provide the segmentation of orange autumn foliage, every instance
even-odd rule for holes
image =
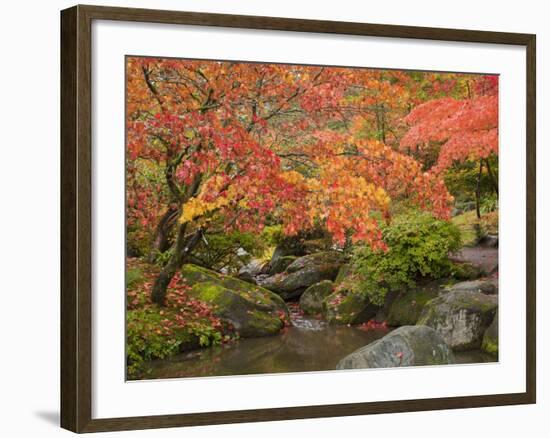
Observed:
[[[287,234],[291,235],[320,224],[331,233],[336,243],[343,245],[348,237],[354,242],[363,241],[376,248],[384,248],[375,212],[387,218],[392,200],[408,198],[439,217],[448,217],[451,198],[441,178],[434,172],[425,172],[416,160],[380,141],[365,138],[361,132],[361,123],[354,123],[345,131],[331,128],[332,122],[346,123],[358,116],[348,108],[353,90],[376,89],[376,100],[398,105],[406,87],[390,87],[377,70],[327,67],[129,57],[127,65],[127,165],[129,180],[140,184],[129,184],[128,205],[154,206],[154,212],[139,219],[152,226],[158,222],[163,205],[178,211],[178,224],[206,228],[214,216],[222,218],[225,230],[260,231],[268,218],[279,221]],[[162,184],[146,184],[139,175],[144,162],[165,179]],[[425,127],[408,136],[411,143],[422,140]],[[138,216],[138,208],[129,208],[129,222]],[[392,80],[404,80],[397,71]],[[364,98],[362,104],[371,105],[370,98]],[[408,122],[416,123],[412,112]]]

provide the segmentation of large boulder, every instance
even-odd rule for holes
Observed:
[[[286,268],[286,273],[292,273],[309,268],[321,268],[326,270],[327,268],[334,271],[334,279],[338,273],[340,267],[344,261],[344,257],[342,253],[335,251],[326,251],[307,255],[302,257],[299,257]]]
[[[498,306],[498,298],[494,295],[489,295],[478,292],[473,292],[461,290],[451,290],[428,302],[424,308],[417,322],[418,325],[426,325],[434,328],[451,348],[458,351],[480,348],[485,331],[493,319]]]
[[[346,289],[342,289],[334,292],[325,298],[323,302],[323,315],[328,322],[334,324],[357,324],[369,321],[375,317],[380,307],[371,303],[366,294]]]
[[[489,280],[484,280],[466,281],[457,283],[450,287],[450,290],[455,291],[478,292],[486,294],[493,295],[498,293],[498,280],[494,279]]]
[[[191,288],[188,292],[189,296],[207,303],[212,306],[214,314],[233,326],[241,337],[253,337],[273,335],[278,333],[284,326],[284,322],[289,320],[288,310],[283,300],[279,296],[264,288],[243,281],[233,277],[223,275],[195,265],[187,264],[181,270],[182,276]]]
[[[295,236],[288,236],[279,241],[273,253],[270,263],[270,274],[274,274],[282,271],[285,269],[277,271],[276,267],[278,264],[280,259],[284,257],[291,256],[300,257],[305,255],[327,251],[331,249],[332,245],[332,239],[321,230],[319,229],[304,233],[300,233]]]
[[[352,353],[341,360],[336,369],[388,368],[394,367],[453,364],[455,360],[452,351],[439,334],[431,328],[426,326],[403,326],[391,332],[382,338]]]
[[[389,307],[387,318],[388,325],[393,326],[415,325],[426,303],[437,297],[440,290],[439,284],[433,284],[418,286],[417,288],[400,292],[395,298]]]
[[[280,273],[285,271],[289,265],[295,261],[299,257],[291,255],[286,256],[282,256],[275,259],[270,262],[270,266],[269,273],[274,274]]]
[[[474,247],[464,247],[455,253],[450,255],[449,259],[456,263],[468,263],[479,269],[480,273],[483,275],[490,275],[498,269],[498,250],[499,249],[479,246]]]
[[[324,252],[301,257],[297,259],[288,266],[285,272],[279,273],[261,280],[261,286],[266,288],[280,295],[283,299],[288,300],[297,298],[310,286],[323,280],[334,280],[342,263],[342,254],[335,252]]]
[[[304,291],[300,298],[300,308],[307,314],[317,314],[322,312],[324,299],[333,292],[334,284],[331,280],[324,280],[311,286]]]
[[[311,254],[319,252],[326,251],[330,250],[332,245],[332,240],[327,237],[321,237],[321,238],[305,240],[303,243],[303,249],[306,254]]]
[[[498,314],[498,310],[491,324],[487,329],[484,334],[482,342],[481,349],[486,352],[494,355],[498,355],[499,347],[499,337]]]
[[[305,255],[303,244],[303,239],[298,238],[294,236],[295,237],[288,237],[284,239],[276,246],[269,264],[269,273],[272,274],[278,273],[274,270],[278,264],[280,259],[284,257],[291,256],[301,256]]]

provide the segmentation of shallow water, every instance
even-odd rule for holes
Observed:
[[[386,335],[391,330],[379,329],[364,331],[354,327],[329,325],[324,321],[292,313],[292,326],[285,328],[280,335],[269,337],[242,339],[236,343],[188,352],[163,360],[153,361],[148,364],[149,370],[143,378],[147,379],[218,376],[272,373],[335,370],[337,364],[342,358],[356,350]],[[474,363],[495,361],[492,357],[480,351],[456,353],[457,363]]]

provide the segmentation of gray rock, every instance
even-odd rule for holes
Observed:
[[[323,306],[323,301],[327,296],[331,294],[334,288],[334,283],[329,280],[324,280],[311,286],[304,291],[300,298],[300,308],[307,314],[317,314],[322,312]]]
[[[437,297],[427,303],[416,325],[426,325],[434,328],[451,348],[457,351],[480,348],[484,332],[492,321],[498,306],[498,298],[494,295],[488,295],[478,292],[459,290],[452,290]]]
[[[297,298],[310,286],[324,280],[333,280],[337,274],[337,266],[331,265],[321,265],[319,266],[310,266],[295,272],[289,273],[286,272],[274,275],[261,280],[261,286],[278,294],[285,300]]]
[[[408,325],[415,325],[427,302],[437,297],[440,291],[440,285],[436,283],[420,286],[414,289],[400,292],[389,307],[387,319],[388,325],[397,327]]]
[[[273,275],[274,274],[280,273],[285,271],[289,265],[293,263],[299,257],[290,255],[288,256],[283,256],[275,259],[270,262],[270,266],[269,273]]]
[[[337,369],[385,368],[393,367],[435,365],[442,365],[455,363],[454,355],[441,336],[432,328],[425,326],[403,326],[380,339],[352,353],[341,360],[337,365]]]
[[[325,237],[326,238],[321,238],[305,240],[303,243],[304,252],[307,254],[311,254],[330,250],[332,246],[332,239]]]
[[[275,249],[272,256],[270,263],[270,268],[269,273],[274,273],[273,268],[279,263],[279,259],[283,257],[290,256],[301,256],[305,255],[303,244],[303,240],[299,238],[295,237],[287,237],[280,242]]]
[[[494,279],[489,280],[482,280],[468,281],[457,283],[450,287],[450,291],[456,291],[477,292],[486,294],[493,295],[498,293],[498,280]]]
[[[326,297],[323,303],[323,316],[330,324],[359,324],[368,321],[376,316],[381,307],[372,304],[366,295],[360,292],[343,289],[335,292]]]
[[[481,349],[486,352],[498,356],[499,346],[499,337],[498,314],[498,310],[491,324],[485,332],[482,343]]]
[[[498,269],[498,249],[480,246],[474,247],[464,247],[455,253],[449,255],[449,260],[450,260],[456,263],[468,263],[479,269],[480,273],[483,275],[489,275]]]
[[[266,278],[261,280],[260,285],[278,294],[284,299],[293,299],[298,297],[310,286],[324,280],[334,280],[342,263],[342,254],[335,252],[324,252],[301,257],[297,259],[287,267],[286,271]]]
[[[325,269],[329,267],[337,272],[342,264],[344,258],[342,253],[334,251],[327,251],[312,254],[301,257],[298,258],[289,265],[286,269],[286,273],[293,273],[308,268],[314,268],[321,267]]]
[[[242,280],[252,283],[255,283],[254,278],[255,277],[263,272],[267,264],[263,261],[254,259],[240,269],[238,273],[238,277]]]

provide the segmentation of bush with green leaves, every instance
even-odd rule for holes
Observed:
[[[272,247],[276,246],[283,241],[285,237],[282,225],[277,224],[275,225],[269,225],[264,228],[261,235],[263,240],[268,246]]]
[[[459,249],[461,245],[460,231],[453,223],[433,218],[429,213],[416,211],[395,217],[391,224],[383,227],[383,238],[388,247],[388,251],[372,250],[368,245],[356,247],[353,252],[352,259],[352,273],[342,287],[349,288],[366,295],[372,303],[382,305],[388,291],[396,291],[415,286],[418,281],[424,278],[435,279],[447,276],[451,273],[453,265],[449,259],[448,254]]]

